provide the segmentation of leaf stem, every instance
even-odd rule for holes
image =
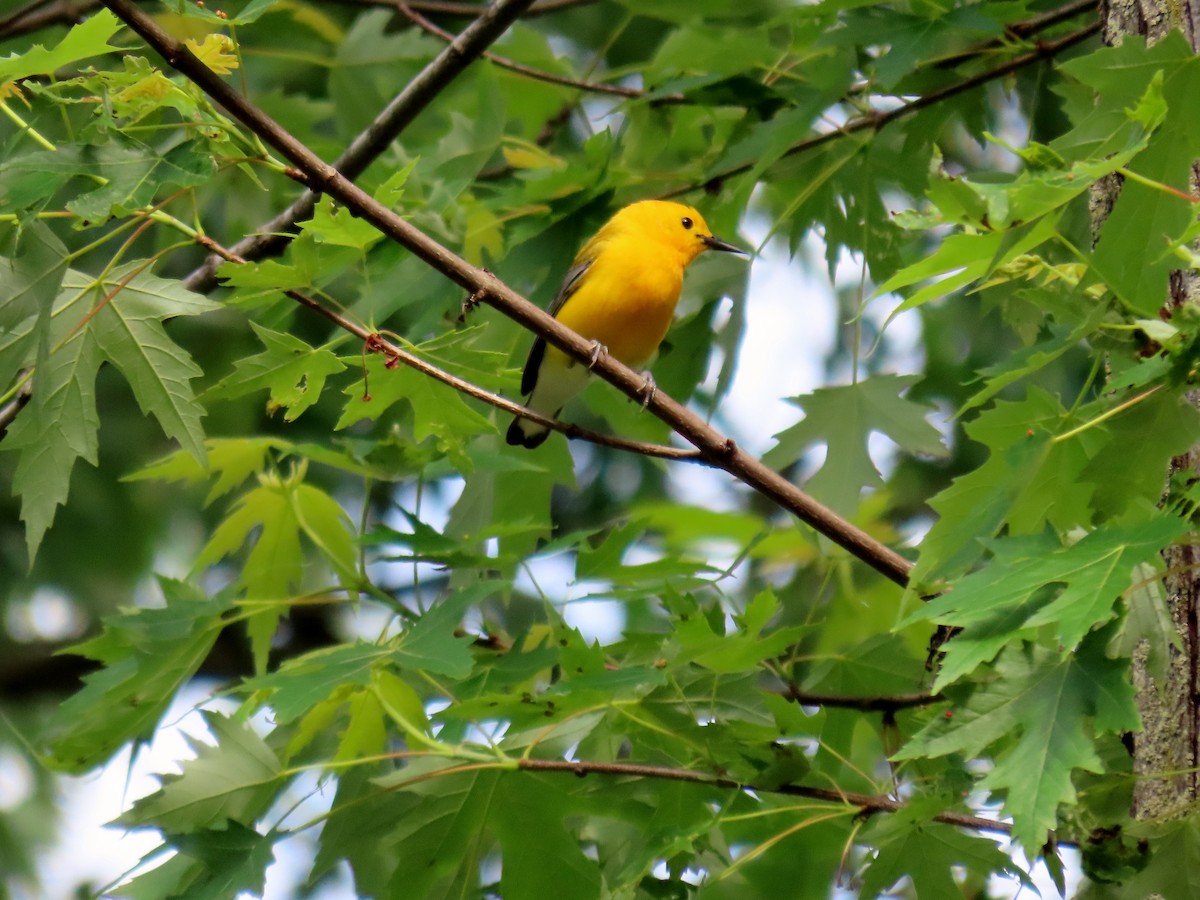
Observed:
[[[1160,191],[1187,201],[1193,204],[1200,203],[1200,197],[1188,193],[1161,182],[1156,181],[1135,172],[1126,167],[1120,167],[1116,171],[1128,179],[1145,186]]]
[[[1072,438],[1135,405],[1160,390],[1164,386],[1159,384],[1108,410],[1096,417],[1062,434],[1050,438],[1050,443],[1058,443]]]
[[[38,131],[31,126],[4,101],[0,99],[0,111],[16,124],[21,131],[26,134],[44,149],[49,151],[56,152],[58,147],[41,135]]]

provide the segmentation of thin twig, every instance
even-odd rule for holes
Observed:
[[[1081,14],[1089,12],[1093,13],[1097,11],[1097,0],[1074,0],[1055,9],[1044,12],[1029,19],[1006,26],[1005,33],[1020,39],[1025,39],[1041,31]]]
[[[533,5],[533,0],[496,0],[411,81],[349,145],[333,164],[345,178],[352,180],[358,177],[440,93],[518,18]],[[309,217],[315,208],[317,194],[310,188],[281,213],[230,248],[237,255],[248,260],[256,260],[277,253],[289,242],[296,223]],[[206,294],[216,286],[215,272],[220,260],[211,256],[183,280],[190,290]]]
[[[760,787],[691,770],[629,763],[534,759],[522,758],[517,761],[518,768],[526,771],[547,772],[566,772],[581,777],[592,775],[606,775],[676,781],[723,789],[743,790],[766,794],[777,794],[809,798],[831,803],[855,807],[862,813],[895,813],[904,810],[907,804],[883,795],[873,795],[841,790],[797,785],[784,785],[776,787]],[[971,815],[952,812],[943,812],[932,816],[934,821],[981,831],[1005,834],[1011,834],[1012,824]]]
[[[1001,46],[1007,41],[1015,40],[1024,41],[1040,32],[1084,13],[1090,12],[1095,16],[1097,7],[1097,0],[1075,0],[1060,7],[1012,24],[1005,26],[1003,37],[991,40],[938,59],[935,64],[940,68],[950,68],[985,54]]]
[[[1076,30],[1056,40],[1040,43],[1033,51],[1014,58],[1008,62],[919,97],[892,110],[871,112],[832,131],[808,137],[793,144],[781,155],[781,159],[805,152],[857,132],[870,130],[877,131],[897,120],[947,99],[1008,75],[1031,64],[1048,59],[1098,33],[1101,25],[1097,22]],[[750,162],[734,166],[708,177],[704,182],[677,188],[659,195],[663,198],[677,197],[698,190],[713,191],[730,178],[751,170],[759,162]]]
[[[626,99],[634,99],[642,97],[645,92],[639,89],[578,80],[531,67],[485,50],[481,56],[500,67],[539,81],[572,88],[587,92],[605,94]],[[454,36],[438,26],[420,13],[413,4],[402,0],[394,0],[395,7],[411,21],[424,31],[445,41],[452,41]],[[663,99],[664,102],[683,102],[683,96],[677,94]]]
[[[528,418],[547,428],[560,432],[570,439],[579,439],[607,447],[664,459],[705,463],[699,451],[625,439],[593,431],[547,417],[441,369],[387,340],[380,334],[364,327],[300,291],[290,289],[282,291],[286,296],[322,316],[340,328],[361,340],[366,350],[383,354],[388,359],[402,363],[460,392],[507,412]],[[201,235],[195,239],[209,251],[231,262],[244,265],[247,261],[208,237]]]
[[[238,94],[182,44],[167,34],[130,0],[105,0],[106,5],[165,59],[308,177],[311,183],[461,287],[580,362],[595,363],[590,368],[634,400],[644,401],[644,377],[605,354],[595,355],[593,344],[562,324],[488,272],[471,265],[369,195],[321,159],[265,113]],[[789,511],[899,585],[906,585],[912,564],[900,554],[830,510],[756,458],[740,450],[735,443],[665,393],[658,390],[644,406],[700,451],[703,457]]]

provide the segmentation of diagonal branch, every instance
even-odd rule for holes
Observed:
[[[330,196],[455,283],[581,362],[593,362],[593,345],[510,288],[492,274],[469,264],[365,192],[320,158],[268,116],[237,93],[185,47],[164,32],[130,0],[105,0],[106,5],[165,59],[303,173],[311,185]],[[900,554],[825,507],[708,424],[700,417],[661,391],[651,398],[646,407],[700,451],[703,457],[790,512],[898,584],[906,586],[912,564]],[[643,376],[602,353],[591,368],[632,399],[643,400]]]
[[[517,19],[533,5],[533,0],[496,0],[411,81],[350,144],[333,165],[349,180],[357,178],[436,97]],[[309,189],[281,213],[232,247],[232,252],[243,259],[254,260],[279,252],[291,239],[290,232],[297,222],[309,217],[315,208],[317,193]],[[221,261],[218,257],[210,257],[187,277],[184,282],[189,289],[202,293],[210,291],[216,284],[215,272]]]

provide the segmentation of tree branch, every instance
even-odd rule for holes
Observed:
[[[533,5],[533,0],[496,0],[416,76],[347,147],[334,164],[345,179],[356,179],[436,97],[517,19]],[[307,190],[285,210],[232,247],[232,252],[243,259],[254,260],[279,252],[291,239],[289,233],[298,222],[310,216],[315,208],[317,192]],[[216,286],[215,271],[220,262],[219,258],[211,257],[183,280],[190,290],[206,293]]]
[[[276,122],[240,96],[187,49],[164,32],[130,0],[105,0],[106,5],[154,48],[173,67],[185,75],[236,118],[303,172],[313,186],[326,193],[454,282],[579,361],[592,363],[593,345],[517,293],[493,275],[471,265],[390,210],[322,160]],[[735,443],[660,390],[650,400],[646,407],[697,448],[705,458],[792,513],[896,583],[906,586],[911,564],[906,558],[822,505],[754,457],[738,449]],[[634,400],[641,400],[644,386],[642,376],[603,353],[591,368]]]
[[[690,770],[630,763],[532,759],[522,758],[517,761],[517,768],[526,771],[549,772],[565,772],[581,777],[592,775],[609,775],[685,782],[710,787],[803,797],[857,808],[861,814],[872,813],[895,813],[904,810],[907,804],[882,795],[872,795],[840,790],[796,785],[785,785],[777,787],[761,787]],[[975,830],[1011,835],[1011,824],[971,815],[952,812],[942,812],[932,817],[934,821]],[[1059,841],[1060,845],[1071,842]]]

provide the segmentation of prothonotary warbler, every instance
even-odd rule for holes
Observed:
[[[630,368],[642,368],[656,352],[670,325],[681,293],[684,269],[703,251],[745,252],[714,236],[697,210],[674,202],[648,200],[631,204],[618,212],[586,243],[574,261],[547,312],[595,345],[597,354],[603,349]],[[529,396],[527,407],[548,417],[557,417],[565,403],[586,385],[590,369],[538,337],[533,344],[523,372],[521,393]],[[534,449],[547,439],[549,429],[518,416],[507,429],[507,443]]]

